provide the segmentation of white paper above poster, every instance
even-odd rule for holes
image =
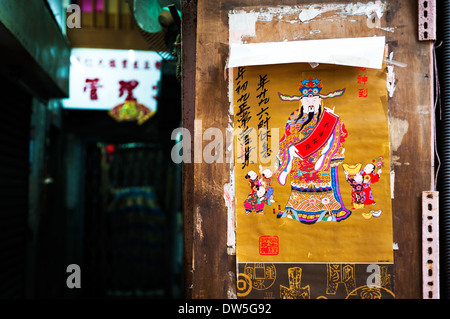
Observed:
[[[243,66],[294,63],[321,63],[381,69],[384,55],[385,45],[385,37],[367,37],[313,40],[258,43],[236,44],[231,44],[230,49],[230,55],[228,63],[228,68]]]

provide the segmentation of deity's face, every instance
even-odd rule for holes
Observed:
[[[304,113],[312,113],[316,114],[319,110],[321,105],[321,98],[318,96],[303,96],[300,101],[301,101],[301,103],[303,110]]]

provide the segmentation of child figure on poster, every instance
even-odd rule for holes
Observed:
[[[258,204],[258,191],[260,186],[258,176],[255,171],[249,171],[245,177],[248,180],[248,184],[250,188],[250,192],[247,198],[244,203],[244,206],[246,211],[246,215],[250,214],[251,212],[255,211],[258,213],[262,212],[261,205],[262,204]]]
[[[364,186],[363,188],[365,195],[364,205],[375,205],[376,203],[374,199],[373,194],[371,187],[371,184],[379,181],[382,170],[380,169],[379,168],[376,174],[374,174],[375,167],[376,169],[376,164],[370,164],[366,165],[361,173],[364,179]]]
[[[363,181],[364,179],[361,173],[360,169],[363,164],[359,163],[355,165],[342,164],[344,171],[346,180],[352,188],[351,196],[352,198],[352,210],[363,209],[365,206],[365,198],[366,200],[364,189]]]
[[[246,216],[252,212],[256,212],[258,214],[264,214],[264,205],[266,204],[270,205],[275,200],[271,199],[273,195],[273,190],[270,186],[271,182],[272,173],[269,169],[262,171],[261,175],[257,175],[255,171],[249,171],[245,177],[248,181],[251,190],[247,198],[244,202],[245,212]],[[270,195],[266,188],[268,186],[271,191]]]
[[[273,203],[273,190],[272,185],[271,187],[273,181],[272,172],[270,169],[264,169],[263,171],[263,167],[260,164],[259,168],[260,172],[260,177],[259,181],[261,186],[265,187],[266,192],[265,196],[269,200],[269,204],[270,206],[270,201],[271,199]]]

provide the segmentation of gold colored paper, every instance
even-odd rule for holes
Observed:
[[[386,81],[385,69],[373,69],[321,64],[314,68],[309,64],[300,63],[233,68],[233,94],[235,141],[236,247],[237,260],[238,264],[253,263],[371,263],[393,263],[393,239],[390,182],[390,167]],[[336,119],[334,132],[316,131],[307,144],[299,142],[309,136],[301,134],[301,130],[293,130],[289,138],[298,140],[300,145],[306,149],[315,142],[320,143],[320,133],[331,134],[323,146],[314,153],[303,157],[296,155],[285,184],[281,185],[276,175],[280,145],[279,141],[286,133],[285,128],[289,117],[293,118],[300,114],[302,81],[313,89],[315,84],[320,90],[311,94],[321,96],[321,117],[329,116],[329,121],[320,124],[322,128]],[[310,157],[313,167],[322,156],[323,163],[328,161],[337,167],[332,193],[339,197],[348,213],[347,217],[337,221],[339,213],[333,213],[328,199],[312,191],[308,203],[317,207],[319,212],[327,211],[315,222],[307,223],[288,217],[286,206],[289,200],[306,201],[292,191],[293,174],[298,170],[297,178],[306,183],[308,177],[317,180],[314,169],[307,174],[299,168],[300,162]],[[364,175],[363,170],[369,164],[373,164],[374,169],[370,186],[375,204],[362,204],[352,203],[352,187],[346,178],[345,170],[354,181],[355,174]],[[266,193],[272,187],[273,198],[258,197],[257,190],[263,186]],[[322,169],[316,172],[321,174],[324,184],[333,177],[329,170]],[[273,178],[264,180],[262,173],[268,169]],[[253,129],[261,134],[247,136],[243,133]],[[337,134],[341,134],[342,143],[337,140]],[[253,206],[248,202],[249,196],[253,198]],[[268,129],[270,134],[263,132],[258,129]],[[345,217],[345,211],[340,212]]]

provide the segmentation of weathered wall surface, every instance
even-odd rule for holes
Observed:
[[[183,2],[183,126],[193,133],[195,128],[199,136],[209,127],[220,127],[225,138],[227,128],[232,129],[232,114],[228,92],[229,88],[229,72],[226,67],[230,43],[249,43],[374,36],[385,36],[388,50],[387,67],[387,83],[391,152],[392,163],[390,168],[394,232],[395,298],[422,298],[421,248],[421,191],[434,189],[433,168],[433,139],[432,48],[431,42],[419,42],[417,34],[417,2],[412,0],[359,2],[335,4],[331,1],[308,1],[300,5],[295,1],[284,1],[282,6],[275,0],[258,1],[254,0],[190,1]],[[234,205],[233,164],[225,162],[208,164],[204,162],[184,165],[183,182],[184,189],[186,290],[188,298],[236,298],[236,268],[233,241],[234,228],[233,217]],[[229,12],[242,13],[240,19],[229,20]],[[201,126],[194,127],[194,120],[201,120]],[[192,151],[199,146],[191,142]]]

